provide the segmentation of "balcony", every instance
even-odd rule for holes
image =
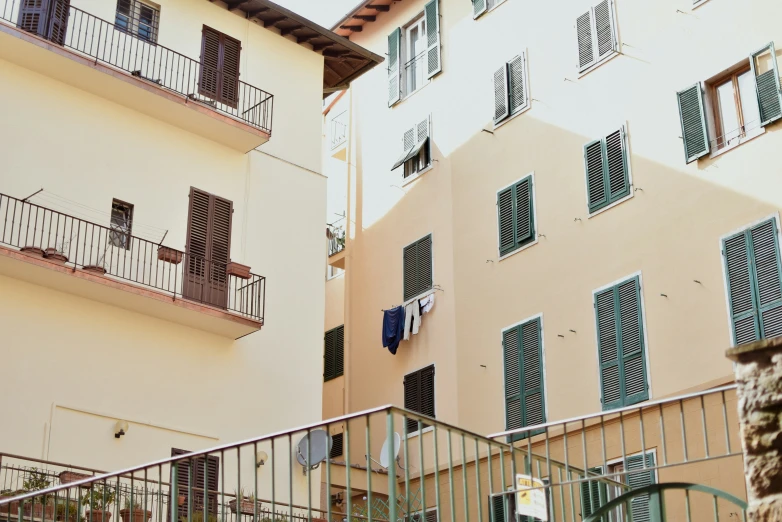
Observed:
[[[343,111],[332,119],[330,125],[330,148],[332,157],[346,162],[346,149],[345,145],[347,141],[347,111]]]
[[[0,274],[37,284],[235,339],[260,330],[264,322],[265,296],[265,278],[251,273],[241,265],[210,260],[125,233],[120,229],[103,226],[15,198],[0,194],[0,246]]]
[[[332,266],[343,269],[345,268],[345,257],[346,235],[344,227],[333,224],[327,224],[326,234],[328,241],[328,263]]]
[[[106,21],[73,6],[62,0],[52,1],[51,12],[32,9],[30,3],[16,0],[0,0],[0,58],[66,83],[243,152],[247,152],[269,140],[272,127],[273,96],[214,67],[190,58],[154,42],[137,37]],[[20,14],[22,4],[28,7]]]

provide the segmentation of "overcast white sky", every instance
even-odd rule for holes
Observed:
[[[334,23],[340,19],[359,3],[359,0],[275,0],[278,4],[291,10],[329,29]]]

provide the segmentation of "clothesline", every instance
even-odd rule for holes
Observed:
[[[439,285],[434,285],[432,289],[420,295],[406,301],[401,304],[401,305],[394,306],[388,309],[382,309],[379,311],[384,312],[396,309],[398,306],[402,306],[402,307],[406,306],[416,300],[420,300],[438,291],[445,292]]]

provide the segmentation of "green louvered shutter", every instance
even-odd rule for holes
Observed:
[[[500,256],[504,255],[514,250],[516,245],[515,241],[516,233],[515,229],[513,187],[508,187],[499,193],[497,202],[498,212],[499,242]]]
[[[430,79],[442,70],[441,55],[440,29],[439,6],[439,0],[432,0],[426,4],[425,9],[427,40],[427,78]]]
[[[344,371],[344,324],[327,332],[324,337],[324,382],[343,375]]]
[[[603,406],[603,410],[610,410],[622,406],[622,392],[619,355],[619,342],[616,325],[617,322],[614,287],[601,292],[595,296],[595,304],[598,335],[598,347],[600,367],[601,393],[601,399]]]
[[[516,245],[520,245],[533,238],[534,234],[533,203],[532,180],[531,176],[521,181],[513,187],[515,210],[514,215],[516,226]]]
[[[324,337],[324,381],[332,380],[335,376],[334,337],[333,330],[326,333]]]
[[[774,44],[773,42],[750,56],[750,61],[756,81],[757,94],[761,116],[761,125],[763,126],[782,118],[782,93],[780,86],[779,74]]]
[[[509,92],[509,113],[513,114],[525,108],[527,104],[527,91],[526,78],[525,55],[523,54],[515,57],[507,63]]]
[[[523,427],[522,395],[521,391],[521,363],[519,355],[520,348],[519,329],[517,326],[503,332],[504,375],[505,389],[506,430],[511,430]]]
[[[611,3],[609,0],[604,0],[594,7],[594,15],[596,36],[597,48],[597,55],[596,59],[599,60],[616,51],[616,41]]]
[[[403,255],[403,300],[406,301],[431,289],[433,285],[432,268],[432,235],[427,236],[404,248]]]
[[[473,16],[475,20],[481,15],[487,11],[487,4],[486,0],[472,0],[473,12]]]
[[[609,202],[613,202],[630,194],[628,159],[624,127],[622,128],[607,136],[605,140],[605,150],[609,198]]]
[[[417,267],[417,242],[405,247],[403,254],[403,300],[406,301],[416,295],[417,287],[416,281]]]
[[[508,82],[508,77],[507,64],[504,64],[502,67],[495,71],[493,76],[494,94],[494,123],[497,124],[509,115]]]
[[[644,455],[636,455],[627,458],[625,471],[628,472],[626,480],[631,489],[637,489],[651,485],[655,483],[655,473],[652,469],[644,471]],[[651,498],[649,494],[643,494],[631,499],[630,506],[633,522],[652,522],[650,514],[650,502]],[[655,466],[654,453],[646,453],[646,468],[650,468]]]
[[[589,210],[592,212],[604,206],[608,203],[609,195],[606,186],[604,176],[604,152],[602,140],[596,140],[589,143],[584,146],[584,156],[587,185]]]
[[[623,405],[629,405],[649,399],[646,368],[642,311],[640,297],[640,283],[637,277],[617,285],[617,293],[619,313],[619,331],[622,362]]]
[[[750,265],[750,245],[748,235],[745,231],[723,240],[723,254],[725,259],[730,311],[733,325],[734,341],[736,345],[746,344],[760,339],[760,331],[753,287],[753,278]]]
[[[607,488],[605,483],[594,480],[581,482],[580,491],[581,489],[581,519],[584,520],[598,509],[602,505],[606,502],[607,496]],[[598,475],[603,475],[603,467],[595,467],[588,470],[590,473],[594,473]]]
[[[774,220],[769,220],[753,228],[749,231],[752,248],[753,270],[755,278],[755,286],[757,290],[757,302],[759,309],[760,329],[763,338],[771,338],[782,335],[782,270],[780,266],[778,235]]]
[[[507,522],[506,518],[505,499],[505,495],[500,495],[491,497],[489,497],[490,515],[490,522]]]
[[[525,427],[537,425],[546,422],[544,399],[544,378],[542,360],[541,325],[540,319],[535,319],[524,324],[520,327],[522,343],[520,357],[522,364],[521,382],[522,400]]]
[[[388,99],[389,107],[399,102],[401,95],[401,72],[400,61],[401,55],[400,51],[401,39],[401,28],[397,28],[389,34],[388,39]]]
[[[592,9],[578,17],[576,25],[579,60],[579,72],[587,69],[595,60],[593,38]]]
[[[344,325],[337,327],[334,331],[334,371],[335,377],[342,376],[344,373]]]
[[[682,135],[684,146],[686,162],[690,163],[704,156],[710,152],[710,142],[707,127],[703,99],[703,93],[699,83],[677,93],[677,99],[682,130]]]

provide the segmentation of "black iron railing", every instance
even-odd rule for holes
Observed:
[[[327,224],[328,253],[329,257],[342,251],[345,247],[345,229],[341,226]]]
[[[331,136],[331,148],[332,150],[337,148],[345,142],[347,138],[347,112],[344,111],[332,119],[330,132]]]
[[[0,19],[44,38],[56,44],[66,47],[182,95],[222,113],[232,116],[271,135],[273,108],[273,95],[240,80],[235,73],[228,73],[219,68],[192,59],[147,39],[140,38],[113,24],[68,4],[66,0],[52,0],[48,2],[27,2],[23,0],[0,0]],[[34,5],[51,5],[39,12],[29,8]]]
[[[263,323],[265,303],[265,278],[251,273],[240,265],[206,259],[128,234],[121,229],[100,225],[0,193],[0,243],[14,247],[31,256],[45,258],[52,262],[98,275],[112,277],[159,291],[226,310]]]

